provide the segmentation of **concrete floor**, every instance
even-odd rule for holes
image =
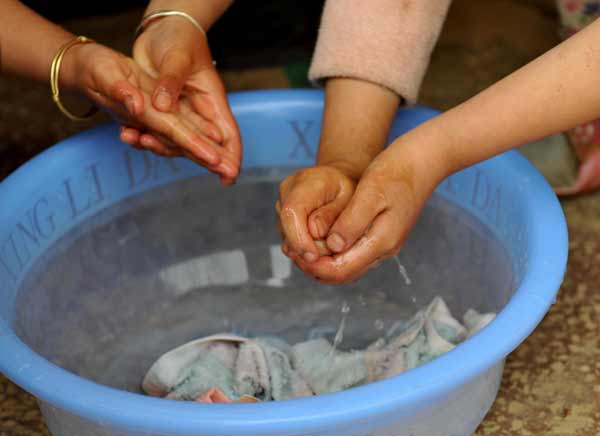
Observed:
[[[568,273],[557,302],[535,333],[509,357],[498,399],[476,435],[600,435],[600,409],[595,406],[600,400],[600,365],[597,358],[600,352],[600,295],[594,292],[600,277],[600,195],[590,195],[563,202],[569,225],[571,242]],[[488,0],[481,2],[470,0],[456,0],[435,53],[422,90],[420,103],[441,109],[452,107],[558,43],[557,22],[551,0]],[[53,143],[93,124],[72,124],[53,107],[47,87],[2,77],[0,85],[0,177],[4,177],[22,163]],[[0,376],[0,436],[48,434],[33,398]],[[68,22],[68,27],[126,51],[130,41],[130,32],[139,18],[140,10],[113,16]],[[229,90],[281,87],[291,86],[284,68],[265,66],[261,68],[223,71]]]

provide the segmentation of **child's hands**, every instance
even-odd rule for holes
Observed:
[[[182,91],[188,99],[199,120],[197,129],[207,137],[222,145],[221,154],[226,156],[231,166],[231,171],[221,174],[222,183],[232,183],[239,173],[242,151],[241,139],[238,127],[229,106],[224,86],[217,71],[214,67],[206,36],[185,19],[166,17],[151,23],[135,42],[133,51],[135,60],[146,73],[157,80],[151,91],[153,105],[158,111],[167,112],[176,110]],[[130,143],[135,143],[148,141],[147,135],[141,134],[132,129],[126,129],[123,139]]]
[[[232,175],[237,172],[235,163],[223,155],[216,142],[204,134],[207,123],[195,113],[190,103],[183,101],[179,106],[177,113],[163,113],[156,110],[151,103],[150,94],[154,85],[154,80],[145,74],[133,60],[108,48],[98,44],[86,44],[73,47],[66,56],[64,65],[65,75],[71,82],[71,86],[86,96],[96,104],[112,113],[123,124],[150,133],[153,139],[142,143],[143,147],[162,155],[169,156],[185,155],[214,172]]]
[[[294,259],[302,258],[306,263],[315,262],[324,251],[325,246],[321,243],[317,245],[314,241],[322,241],[327,237],[330,227],[350,200],[355,187],[355,182],[340,165],[331,164],[311,167],[303,169],[285,179],[280,186],[280,196],[275,208],[279,216],[280,229],[284,240],[282,248],[284,254]]]
[[[357,186],[353,196],[328,231],[327,246],[335,255],[323,256],[311,263],[296,254],[290,256],[303,271],[326,283],[337,284],[355,280],[374,266],[397,253],[400,249],[426,201],[439,182],[447,175],[445,165],[441,164],[435,155],[426,155],[417,147],[389,147],[367,169]]]

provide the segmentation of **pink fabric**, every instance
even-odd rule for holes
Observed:
[[[327,0],[324,8],[319,35],[309,75],[310,79],[318,82],[329,77],[345,77],[359,79],[379,84],[392,90],[402,97],[407,104],[416,102],[419,89],[428,64],[431,52],[436,42],[448,10],[450,0]]]
[[[196,402],[207,403],[233,403],[221,390],[216,388],[212,388],[203,394],[195,400]]]
[[[229,399],[226,394],[217,388],[211,388],[195,400],[196,402],[205,403],[232,403],[233,401]],[[260,401],[254,397],[246,395],[241,396],[237,403],[255,403]]]

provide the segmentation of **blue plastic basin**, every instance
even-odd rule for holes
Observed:
[[[414,284],[393,294],[411,311],[426,304],[433,295],[441,293],[459,317],[467,307],[500,312],[494,322],[454,350],[425,365],[388,380],[324,396],[276,403],[241,405],[205,405],[156,399],[131,392],[141,379],[118,381],[106,377],[117,354],[106,357],[106,373],[81,370],[78,362],[87,362],[86,345],[101,353],[88,321],[103,306],[90,303],[107,288],[115,289],[140,271],[146,274],[205,245],[215,252],[225,242],[226,228],[248,257],[252,257],[244,238],[259,237],[275,245],[272,210],[277,181],[294,168],[312,165],[318,141],[323,95],[316,91],[262,91],[232,94],[230,100],[244,137],[244,176],[232,191],[222,188],[198,166],[181,159],[170,161],[131,149],[119,142],[117,125],[108,124],[64,140],[24,165],[0,184],[0,372],[37,397],[50,429],[56,435],[229,435],[470,435],[483,419],[497,394],[505,357],[531,333],[552,305],[566,269],[568,239],[564,217],[557,199],[543,177],[517,152],[506,153],[452,176],[438,188],[434,204],[423,214],[421,226],[400,256]],[[434,110],[418,107],[399,111],[391,135],[391,139],[436,115]],[[115,319],[139,316],[141,310],[136,302],[144,293],[122,291],[122,302],[113,306]],[[174,208],[169,201],[185,189],[203,189]],[[185,243],[169,244],[160,238],[172,231],[182,235],[189,229]],[[161,202],[172,208],[158,226],[151,219]],[[491,245],[478,255],[465,241],[489,240]],[[385,281],[386,268],[365,278],[371,287]],[[323,300],[339,298],[339,290],[322,287]],[[201,220],[220,209],[218,226]],[[297,286],[316,286],[309,279],[294,275]],[[231,307],[233,324],[244,311],[245,307]],[[172,341],[188,341],[194,333],[187,330]],[[111,320],[111,311],[103,311],[101,320]],[[258,183],[263,191],[243,190]],[[150,228],[157,241],[148,243]],[[156,299],[146,302],[149,314]],[[195,198],[203,198],[203,205],[194,205]],[[183,212],[195,210],[193,220]],[[98,338],[105,325],[97,324]],[[166,336],[175,330],[159,330]],[[142,200],[155,191],[151,201]]]

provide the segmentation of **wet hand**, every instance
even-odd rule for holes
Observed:
[[[237,171],[234,159],[227,156],[214,140],[204,134],[210,126],[197,115],[191,102],[181,101],[175,113],[163,113],[153,107],[150,96],[155,83],[132,59],[99,44],[87,44],[73,47],[66,58],[63,67],[70,72],[66,75],[74,78],[74,87],[97,105],[108,111],[124,125],[149,133],[149,138],[135,145],[165,156],[186,156],[216,173],[232,174]],[[122,129],[122,136],[127,133]]]
[[[276,207],[279,218],[279,224],[283,239],[282,252],[292,259],[302,259],[306,263],[311,263],[317,260],[320,256],[331,254],[324,241],[328,234],[331,226],[350,200],[355,187],[355,181],[341,165],[331,164],[315,166],[303,169],[285,179],[280,186],[280,195]]]
[[[437,185],[446,176],[441,166],[431,164],[433,157],[423,156],[406,149],[399,151],[390,147],[372,162],[359,182],[353,195],[327,232],[326,241],[328,249],[334,254],[327,256],[322,256],[314,262],[309,262],[293,252],[290,256],[303,271],[326,283],[339,284],[356,280],[370,269],[398,252],[405,241],[427,199]]]
[[[206,36],[186,20],[166,17],[151,23],[135,42],[133,51],[134,59],[143,70],[157,81],[152,91],[152,104],[157,111],[166,112],[176,110],[182,94],[187,98],[198,119],[196,128],[205,136],[213,140],[221,146],[220,154],[226,157],[232,167],[230,171],[221,173],[221,181],[226,184],[233,183],[239,172],[242,154],[242,147],[239,129],[229,106],[224,86],[213,62]],[[126,129],[123,138],[126,142],[137,143],[149,140],[142,133],[133,129]]]

